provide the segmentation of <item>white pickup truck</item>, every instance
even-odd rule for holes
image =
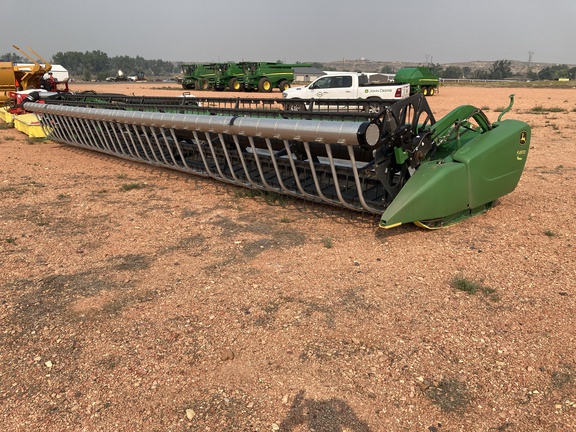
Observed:
[[[290,88],[283,92],[283,98],[292,100],[323,99],[347,99],[349,100],[360,99],[394,101],[406,98],[410,93],[410,88],[409,84],[399,84],[387,81],[387,77],[379,74],[347,73],[339,73],[322,76],[306,86]]]

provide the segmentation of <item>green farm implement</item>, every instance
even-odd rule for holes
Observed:
[[[223,91],[221,90],[239,91],[243,90],[243,86],[238,86],[237,83],[241,81],[244,75],[244,69],[235,63],[231,62],[225,63],[215,64],[214,69],[216,73],[215,77],[214,88],[216,90]]]
[[[182,87],[187,90],[193,89],[202,90],[206,90],[213,86],[216,80],[216,72],[214,64],[210,63],[211,64],[196,64],[182,65],[183,78],[182,83]]]
[[[394,78],[394,83],[405,84],[410,84],[410,94],[421,93],[425,96],[432,96],[437,92],[440,81],[439,77],[434,74],[431,70],[425,67],[407,67],[399,69]]]
[[[437,122],[423,94],[419,93],[384,107],[377,113],[368,110],[358,101],[327,101],[320,109],[295,112],[283,109],[283,100],[184,98],[92,97],[88,99],[72,95],[53,100],[23,103],[26,110],[37,114],[50,139],[62,143],[117,156],[129,160],[212,178],[237,186],[283,194],[312,201],[380,215],[380,227],[387,228],[410,222],[429,228],[439,228],[485,211],[499,198],[515,190],[523,171],[530,146],[530,127],[524,122],[502,118],[511,108],[514,99],[496,122],[491,123],[480,109],[467,105],[458,107]],[[340,111],[331,113],[330,106],[338,106]]]
[[[242,66],[244,70],[244,75],[241,81],[246,91],[271,92],[274,88],[278,88],[281,92],[289,88],[294,80],[294,67],[304,67],[310,65],[302,64],[290,64],[263,62],[243,62]]]

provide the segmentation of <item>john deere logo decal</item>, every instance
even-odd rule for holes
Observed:
[[[526,143],[527,139],[527,133],[526,131],[522,131],[520,135],[520,144],[523,145]]]

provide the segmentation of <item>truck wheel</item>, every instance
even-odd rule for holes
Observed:
[[[272,90],[272,85],[269,79],[265,77],[264,77],[260,79],[258,83],[258,90],[261,92],[271,92]]]
[[[287,104],[287,110],[292,111],[304,111],[307,109],[306,108],[303,102],[292,102]]]
[[[382,109],[382,104],[379,98],[372,98],[368,99],[369,103],[366,107],[366,112],[370,114],[378,114]]]
[[[430,88],[429,91],[429,95],[432,96],[435,94],[435,90],[434,88]]]
[[[422,90],[423,95],[426,96],[428,95],[428,89],[427,87],[423,87]]]
[[[242,83],[238,82],[237,78],[232,78],[229,82],[229,86],[228,86],[230,91],[242,91],[243,87]]]
[[[290,82],[287,80],[283,80],[279,83],[278,87],[281,93],[282,92],[290,88]]]

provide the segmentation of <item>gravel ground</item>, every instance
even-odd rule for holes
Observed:
[[[576,431],[575,249],[576,141],[576,90],[445,88],[429,101],[437,119],[462,103],[482,107],[494,122],[511,92],[516,93],[516,104],[507,117],[527,121],[533,128],[531,151],[519,186],[485,214],[443,230],[427,231],[408,224],[388,231],[377,229],[377,218],[301,201],[267,199],[209,180],[137,164],[49,142],[34,142],[13,129],[0,128],[0,265],[0,423],[5,431],[375,431]],[[165,83],[79,84],[75,88],[149,95],[180,94]],[[459,290],[456,280],[464,281],[469,291]]]

